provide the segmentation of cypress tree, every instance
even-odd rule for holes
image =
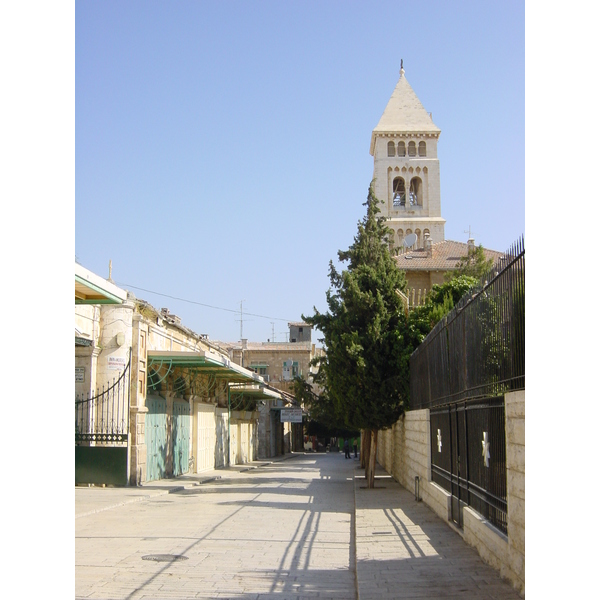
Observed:
[[[346,251],[338,251],[339,262],[348,266],[339,273],[330,260],[329,275],[331,286],[326,295],[329,310],[322,314],[314,308],[314,315],[301,317],[322,332],[327,357],[321,364],[327,396],[334,406],[337,414],[348,429],[364,429],[364,449],[369,457],[365,473],[369,487],[373,489],[378,430],[393,426],[408,405],[409,382],[406,357],[406,341],[402,333],[406,328],[406,317],[399,292],[406,289],[406,280],[390,253],[389,242],[391,231],[386,225],[386,219],[380,216],[379,201],[375,196],[371,183],[366,203],[366,215],[358,224],[358,230],[353,243]]]

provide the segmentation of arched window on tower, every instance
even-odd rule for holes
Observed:
[[[421,240],[421,233],[420,229],[416,228],[414,233],[416,234],[417,238],[416,246],[417,248],[421,248],[422,247]]]
[[[409,196],[409,201],[411,206],[422,206],[422,182],[419,177],[415,177],[410,181]]]
[[[406,204],[405,182],[403,178],[397,176],[393,181],[393,206],[398,207],[405,206]]]
[[[426,142],[424,141],[420,141],[419,144],[418,149],[418,153],[420,157],[425,157],[426,155]]]
[[[393,141],[389,141],[387,146],[388,152],[388,157],[394,157],[395,155],[395,144]]]
[[[409,157],[415,157],[416,155],[416,145],[414,141],[410,141],[408,145],[408,153]]]
[[[404,141],[400,141],[398,144],[398,156],[401,157],[405,157],[406,155],[406,146]]]

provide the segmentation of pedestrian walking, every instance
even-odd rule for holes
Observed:
[[[350,448],[348,439],[345,439],[344,442],[344,446],[345,458],[347,459],[351,458],[350,453]]]
[[[354,458],[357,458],[357,441],[356,436],[354,439],[353,437],[353,442]]]

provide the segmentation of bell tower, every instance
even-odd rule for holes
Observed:
[[[423,248],[426,239],[434,243],[444,241],[444,220],[441,216],[439,161],[437,157],[437,144],[441,130],[433,123],[431,114],[426,111],[407,80],[401,62],[400,78],[378,124],[372,132],[370,153],[374,158],[374,188],[376,197],[383,202],[381,206],[382,215],[388,218],[388,225],[394,232],[394,245],[399,248],[408,234],[416,234],[415,248]]]

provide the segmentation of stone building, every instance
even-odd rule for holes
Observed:
[[[76,389],[76,480],[80,483],[105,483],[138,485],[147,481],[251,461],[257,457],[259,408],[264,401],[285,403],[286,395],[268,385],[260,375],[235,363],[205,336],[199,335],[182,325],[181,320],[164,308],[159,310],[76,264],[75,351]]]
[[[244,339],[237,343],[224,344],[228,349],[231,360],[237,364],[257,373],[272,387],[281,391],[284,398],[278,401],[274,400],[264,402],[258,407],[262,414],[259,424],[258,458],[267,458],[293,451],[302,450],[304,446],[301,424],[282,423],[280,417],[281,410],[286,404],[291,404],[293,396],[293,379],[299,375],[311,383],[314,370],[310,363],[312,359],[322,354],[324,350],[315,346],[311,339],[312,326],[302,322],[289,322],[289,342],[250,342]]]
[[[371,137],[370,153],[374,158],[374,189],[376,197],[382,201],[381,210],[393,232],[392,245],[396,252],[398,265],[406,274],[410,304],[421,303],[433,285],[443,283],[445,274],[455,269],[460,258],[467,255],[469,247],[474,247],[474,240],[470,239],[465,243],[445,240],[444,228],[445,222],[441,215],[440,169],[437,147],[441,131],[433,122],[431,113],[427,112],[405,77],[405,70],[401,68],[400,77],[389,101]],[[484,249],[487,258],[499,258],[502,253]]]
[[[431,290],[432,285],[441,285],[447,273],[456,270],[458,261],[476,248],[473,238],[466,243],[447,240],[429,244],[424,247],[411,249],[398,255],[397,260],[399,266],[405,273],[408,286],[407,299],[410,306],[420,305],[424,301],[426,293]],[[504,254],[493,250],[484,249],[485,259],[491,259],[496,263]]]

